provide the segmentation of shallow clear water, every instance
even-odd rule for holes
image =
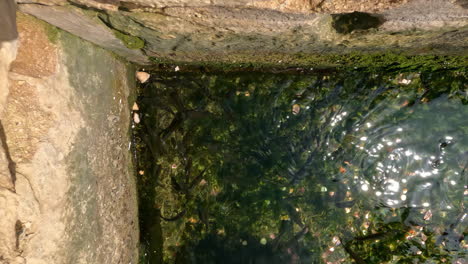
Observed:
[[[139,125],[140,145],[140,193],[142,237],[145,247],[143,263],[448,263],[463,262],[466,257],[467,242],[464,236],[468,226],[466,216],[468,149],[468,92],[466,72],[460,71],[430,73],[382,74],[363,72],[299,75],[252,73],[211,74],[193,73],[156,73],[149,84],[142,88],[139,102],[143,120]]]

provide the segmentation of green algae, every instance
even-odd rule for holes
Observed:
[[[165,68],[172,69],[172,65],[176,65],[182,67],[186,70],[202,69],[210,71],[239,71],[248,70],[282,72],[292,71],[305,72],[317,70],[334,70],[361,69],[364,71],[377,71],[400,72],[416,70],[421,71],[431,71],[447,69],[468,69],[468,56],[407,55],[392,53],[373,53],[369,54],[357,53],[345,54],[317,55],[313,54],[269,54],[264,56],[238,55],[231,55],[221,61],[211,60],[211,59],[196,61],[180,61],[162,58],[150,57],[151,62],[161,68]]]
[[[29,21],[44,29],[46,35],[51,43],[57,44],[59,37],[60,31],[62,31],[58,28],[42,20],[36,18],[32,16],[19,12],[17,12],[17,18],[18,20]]]
[[[130,49],[140,49],[144,48],[145,44],[145,41],[142,39],[141,38],[126,34],[116,30],[113,30],[114,35],[123,42],[126,47]]]

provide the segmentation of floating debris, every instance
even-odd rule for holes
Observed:
[[[138,71],[136,74],[136,78],[138,79],[140,83],[145,83],[150,78],[150,74],[146,73],[147,72]]]
[[[139,113],[134,113],[133,116],[133,120],[135,124],[139,124],[140,122],[140,118],[138,114]]]
[[[298,104],[294,104],[292,107],[292,113],[295,115],[299,114],[301,109],[300,105]]]
[[[132,110],[135,111],[139,111],[139,107],[137,103],[135,102],[132,107]]]
[[[399,81],[399,84],[407,85],[411,83],[411,80],[409,79],[403,79]]]
[[[180,70],[179,66],[176,66],[174,70],[177,72]]]
[[[423,219],[427,221],[431,219],[433,215],[431,210],[428,210],[425,214],[423,218]]]

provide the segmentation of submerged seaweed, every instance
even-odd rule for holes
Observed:
[[[257,73],[157,73],[141,90],[139,104],[142,115],[139,131],[139,167],[144,173],[139,175],[140,215],[144,250],[142,263],[328,263],[368,263],[447,262],[466,257],[466,243],[463,239],[466,229],[464,199],[468,158],[468,101],[467,72],[453,70],[425,73],[386,74],[367,72],[327,73],[302,75]]]

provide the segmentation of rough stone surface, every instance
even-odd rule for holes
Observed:
[[[40,143],[45,140],[44,136],[52,126],[53,112],[47,109],[54,107],[50,105],[45,110],[38,99],[38,93],[37,88],[24,80],[14,80],[10,82],[10,90],[7,108],[4,118],[5,127],[8,132],[8,142],[13,143],[9,145],[9,149],[12,154],[12,158],[17,164],[26,163],[31,161]]]
[[[93,28],[106,26],[124,36],[144,41],[143,54],[161,61],[212,62],[227,62],[227,63],[264,61],[270,58],[280,58],[269,62],[292,61],[291,56],[298,54],[306,56],[334,54],[391,52],[399,54],[416,55],[423,54],[462,55],[466,54],[468,39],[468,9],[463,8],[461,1],[443,0],[365,0],[355,1],[333,0],[316,1],[288,0],[277,1],[263,0],[212,1],[206,0],[149,0],[107,1],[79,0],[79,4],[99,11],[86,11],[89,21],[85,23],[74,17],[81,12],[77,7],[62,7],[26,5],[20,5],[22,11],[29,13],[102,46],[110,48],[108,44],[93,38]],[[378,27],[352,31],[341,34],[334,30],[330,13],[353,11],[374,12],[383,22]],[[125,56],[128,60],[139,63],[134,57]],[[81,24],[88,29],[80,31]],[[78,21],[72,23],[65,21]]]
[[[134,69],[107,51],[67,33],[55,31],[54,42],[49,41],[48,26],[31,17],[20,14],[18,21],[20,35],[18,61],[9,73],[4,63],[13,53],[4,52],[4,42],[0,54],[0,85],[7,76],[9,92],[4,112],[1,119],[0,135],[2,139],[0,158],[8,160],[0,168],[0,249],[0,263],[16,264],[23,263],[33,264],[92,263],[137,263],[138,232],[136,190],[131,164],[128,134],[130,112],[127,100],[135,82]],[[23,56],[29,53],[38,53],[48,60],[41,70]],[[8,178],[11,174],[5,165],[9,159],[14,163],[14,180]]]
[[[344,0],[284,0],[282,1],[271,0],[267,1],[255,1],[252,5],[256,7],[267,8],[289,12],[307,12],[336,13],[344,13],[356,11],[363,12],[377,12],[396,7],[409,1],[407,0],[356,0],[352,1]]]
[[[11,66],[11,71],[17,73],[39,78],[49,76],[56,72],[57,60],[57,51],[55,46],[51,44],[49,39],[46,34],[44,27],[38,27],[31,21],[24,20],[24,22],[18,24],[19,36],[19,41],[20,45],[16,59]]]
[[[461,2],[434,0],[414,0],[399,7],[385,11],[383,14],[387,22],[382,25],[382,30],[395,31],[400,31],[401,29],[412,30],[442,30],[447,27],[447,31],[453,30],[458,28],[461,32],[468,24],[468,9],[463,8],[459,5]],[[450,44],[449,40],[446,44]]]
[[[119,8],[127,8],[131,9],[140,8],[197,7],[223,6],[226,7],[250,7],[270,9],[279,11],[301,13],[318,12],[335,13],[359,11],[364,12],[377,12],[400,5],[410,0],[356,0],[352,1],[346,0],[193,0],[189,1],[185,0],[69,0],[72,2],[96,8],[116,11]],[[36,0],[39,2],[50,5],[65,0]],[[19,2],[29,3],[34,2],[34,0],[20,0]]]
[[[115,36],[113,32],[98,19],[94,17],[86,15],[83,11],[77,8],[58,6],[49,6],[33,4],[20,4],[20,10],[26,13],[31,14],[49,23],[65,30],[73,34],[107,49],[133,62],[140,64],[145,64],[149,62],[140,50],[133,50],[129,49]]]

